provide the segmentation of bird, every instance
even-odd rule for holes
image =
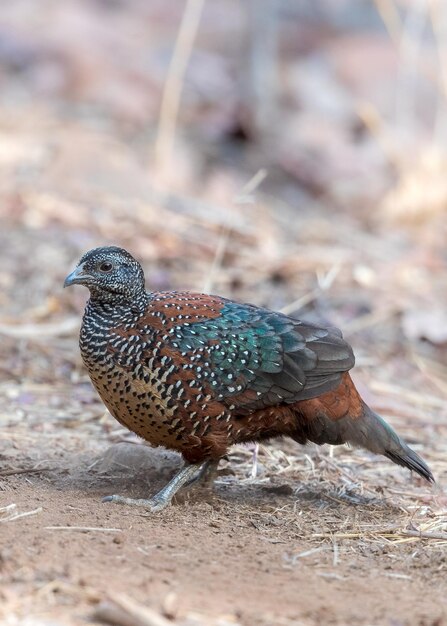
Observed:
[[[85,308],[79,338],[80,351],[92,383],[110,413],[124,426],[151,444],[178,451],[185,463],[171,481],[152,497],[136,499],[118,495],[107,496],[102,500],[144,507],[152,513],[164,509],[181,487],[201,478],[222,459],[233,444],[263,441],[286,436],[301,444],[351,444],[385,456],[396,464],[409,468],[431,483],[435,479],[423,459],[402,440],[389,424],[363,401],[349,373],[355,362],[353,351],[337,328],[318,325],[250,304],[237,302],[220,296],[186,291],[146,292],[144,272],[139,262],[122,247],[108,246],[92,249],[83,255],[75,269],[65,278],[64,287],[83,284],[91,294]]]

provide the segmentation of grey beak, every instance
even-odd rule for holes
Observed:
[[[76,267],[74,271],[67,276],[64,282],[64,288],[70,286],[74,284],[85,284],[86,280],[93,277],[85,272],[83,264]]]

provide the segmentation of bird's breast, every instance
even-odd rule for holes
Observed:
[[[182,438],[181,420],[176,417],[176,405],[171,402],[168,395],[168,388],[154,375],[146,375],[145,380],[140,379],[138,375],[116,365],[113,370],[103,374],[96,371],[90,373],[92,382],[112,415],[123,425],[141,437],[156,445],[164,445],[168,447],[177,447]]]
[[[152,351],[146,340],[144,359],[137,335],[130,330],[128,334],[112,332],[106,325],[102,326],[100,321],[86,319],[82,326],[80,336],[81,355],[93,384],[110,413],[124,426],[155,445],[162,445],[173,448],[180,448],[185,429],[179,411],[178,396],[182,395],[179,386],[172,383],[173,365],[164,366],[156,357],[158,350],[154,347]]]

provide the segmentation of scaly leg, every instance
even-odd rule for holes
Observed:
[[[124,504],[133,505],[144,507],[153,512],[160,511],[170,504],[171,500],[181,487],[192,483],[202,478],[206,473],[208,468],[213,462],[208,460],[201,463],[195,464],[186,464],[171,480],[171,481],[150,499],[136,499],[115,495],[107,496],[102,499],[103,502],[112,502]]]

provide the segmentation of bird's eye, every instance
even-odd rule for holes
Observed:
[[[102,272],[110,272],[113,268],[113,267],[112,263],[108,262],[104,262],[99,266],[99,270]]]

